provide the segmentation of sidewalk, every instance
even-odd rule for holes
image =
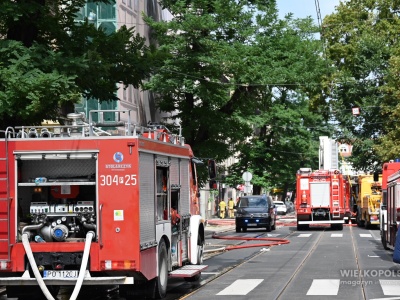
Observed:
[[[207,236],[212,235],[215,231],[215,233],[227,231],[232,230],[235,228],[235,219],[221,219],[217,217],[213,217],[213,218],[206,220],[207,224],[205,228],[205,235]]]

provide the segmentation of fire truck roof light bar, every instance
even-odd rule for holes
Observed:
[[[21,160],[40,160],[45,159],[49,160],[56,159],[96,159],[97,157],[97,153],[92,152],[74,153],[69,152],[63,153],[44,152],[38,153],[20,153],[16,152],[15,155],[16,159]]]

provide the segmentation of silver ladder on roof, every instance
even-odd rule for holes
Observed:
[[[91,126],[92,134],[96,136],[106,135],[111,136],[111,133],[101,129],[101,128],[95,126]],[[89,127],[89,123],[83,122],[83,125],[85,125]]]
[[[10,176],[9,167],[8,140],[9,137],[15,137],[15,132],[12,127],[8,127],[5,132],[4,145],[4,157],[0,157],[0,163],[2,167],[0,169],[0,235],[0,249],[7,249],[7,254],[0,250],[0,263],[4,263],[5,260],[7,263],[11,261],[11,257],[10,222],[10,191],[9,174]]]

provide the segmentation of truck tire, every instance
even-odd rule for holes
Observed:
[[[309,229],[309,224],[297,224],[297,229],[298,231],[307,230]]]
[[[266,230],[267,232],[271,232],[272,230],[271,220],[270,223],[267,225]]]
[[[386,232],[384,228],[384,218],[382,218],[382,223],[381,238],[381,242],[383,246],[383,247],[385,250],[389,250],[388,246],[387,248]]]
[[[168,276],[168,263],[167,248],[164,240],[162,239],[160,242],[158,249],[158,276],[149,282],[149,292],[151,292],[150,298],[154,299],[160,299],[165,298],[167,290]]]
[[[241,232],[241,228],[237,226],[236,226],[235,230],[236,228],[236,232]]]
[[[366,229],[370,229],[372,225],[370,225],[372,224],[368,221],[365,222],[365,227]]]

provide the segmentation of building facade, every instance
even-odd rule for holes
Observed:
[[[92,23],[98,28],[101,28],[110,33],[117,31],[123,24],[129,28],[134,28],[135,33],[149,40],[150,32],[149,28],[143,20],[142,13],[152,17],[157,21],[171,19],[170,15],[167,11],[163,11],[156,0],[115,0],[114,4],[96,3],[89,1],[81,9],[77,16],[77,22],[87,20]],[[81,104],[76,105],[76,110],[80,112],[84,112],[87,117],[90,110],[103,109],[131,110],[131,121],[136,124],[140,125],[144,125],[150,122],[160,122],[161,117],[156,108],[155,98],[152,92],[139,90],[130,85],[118,84],[117,96],[119,100],[99,103],[96,99],[84,99]],[[106,120],[114,121],[114,115],[110,114]]]

